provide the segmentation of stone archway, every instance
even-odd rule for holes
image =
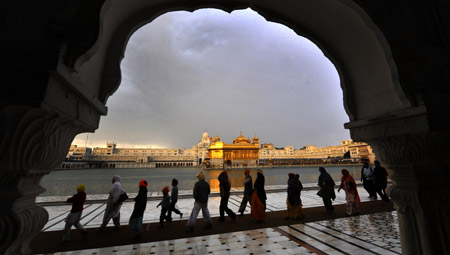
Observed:
[[[8,36],[1,43],[5,65],[0,74],[2,84],[10,84],[11,92],[0,98],[0,124],[0,196],[2,204],[0,219],[1,232],[10,234],[1,236],[0,252],[8,254],[27,254],[29,241],[42,229],[48,218],[46,211],[34,205],[35,197],[44,190],[39,184],[40,179],[62,161],[75,135],[82,132],[93,132],[98,126],[100,116],[107,114],[106,101],[120,84],[120,62],[128,39],[134,31],[163,13],[175,10],[192,10],[209,7],[230,11],[250,7],[268,20],[284,24],[316,43],[337,67],[344,93],[344,106],[352,122],[346,124],[354,140],[365,141],[372,145],[378,157],[393,173],[394,184],[390,192],[398,207],[403,253],[408,254],[441,254],[450,253],[448,241],[450,226],[449,158],[450,103],[449,46],[450,21],[444,18],[450,7],[442,3],[434,2],[420,3],[379,1],[375,4],[370,1],[332,0],[270,1],[266,0],[246,1],[183,1],[165,0],[157,1],[135,0],[125,1],[95,0],[71,2],[26,4],[2,3],[4,10],[2,32]]]

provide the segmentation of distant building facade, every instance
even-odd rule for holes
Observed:
[[[91,148],[83,147],[79,147],[76,145],[71,145],[68,152],[67,157],[67,159],[72,160],[82,160],[86,157],[91,155],[92,151],[92,149]]]
[[[119,148],[115,142],[108,142],[105,148],[89,148],[72,145],[67,156],[67,161],[75,161],[98,162],[94,164],[116,167],[170,167],[203,166],[207,168],[236,168],[268,166],[298,165],[332,163],[357,163],[368,162],[372,164],[375,158],[372,148],[368,144],[349,140],[342,140],[340,145],[320,147],[313,145],[307,145],[299,149],[289,146],[277,149],[272,143],[264,143],[260,145],[259,139],[256,135],[253,139],[246,138],[241,134],[229,144],[222,142],[219,136],[212,138],[205,130],[198,144],[188,149],[168,148]]]
[[[189,149],[168,148],[123,148],[117,147],[117,144],[113,142],[108,142],[105,148],[96,147],[92,149],[83,147],[77,147],[76,145],[72,145],[67,158],[69,160],[73,160],[95,162],[114,162],[114,167],[123,166],[129,166],[137,165],[132,163],[144,164],[149,167],[175,167],[198,166],[206,159],[210,142],[210,138],[206,130],[202,136],[201,141],[195,146]],[[83,150],[88,150],[90,153],[83,153]]]
[[[306,159],[312,162],[323,162],[332,161],[337,162],[337,158],[341,160],[340,162],[355,163],[367,162],[372,163],[376,159],[371,147],[367,143],[355,142],[351,140],[342,140],[340,145],[332,146],[318,147],[314,145],[307,145],[299,149],[294,149],[293,146],[289,146],[282,148],[276,148],[271,144],[263,144],[261,147],[259,161],[265,165],[277,162],[289,162],[292,164],[298,164],[307,163]],[[322,159],[322,161],[317,161],[313,159]]]

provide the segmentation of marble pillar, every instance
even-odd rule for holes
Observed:
[[[404,116],[375,121],[369,121],[365,123],[350,123],[346,126],[351,129],[352,139],[368,142],[372,147],[378,160],[388,169],[393,183],[387,188],[387,192],[394,202],[398,213],[403,254],[450,254],[450,142],[450,130],[440,129],[434,129],[429,121],[429,117],[425,114],[415,114],[408,116]]]

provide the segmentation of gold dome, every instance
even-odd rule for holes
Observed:
[[[245,143],[249,144],[251,143],[249,138],[247,138],[243,137],[242,132],[240,132],[240,136],[233,140],[233,144],[240,143]]]
[[[220,140],[220,138],[217,134],[216,138],[213,139],[213,142],[219,142]]]

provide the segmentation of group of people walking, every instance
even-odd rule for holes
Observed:
[[[376,200],[378,194],[384,203],[389,203],[389,198],[386,193],[385,190],[387,186],[387,179],[388,173],[386,169],[382,167],[379,161],[375,161],[375,168],[369,167],[368,163],[364,163],[361,172],[361,180],[363,183],[364,189],[370,194],[369,198]]]
[[[386,192],[388,172],[385,168],[381,166],[380,162],[376,160],[375,162],[375,168],[369,167],[368,163],[364,163],[361,172],[361,179],[364,188],[369,194],[369,198],[376,200],[377,198],[377,193],[382,199],[385,204],[389,204],[390,200]],[[360,201],[356,182],[347,169],[341,169],[342,174],[341,181],[338,191],[339,193],[341,189],[345,191],[346,201],[346,211],[347,215],[355,215],[359,214],[359,209],[358,204]],[[326,171],[324,167],[319,168],[320,175],[318,179],[318,185],[320,189],[317,194],[322,197],[327,213],[331,214],[334,210],[331,200],[335,200],[336,196],[334,189],[335,183],[332,177]]]
[[[240,206],[237,214],[228,208],[231,186],[227,171],[222,171],[218,177],[220,192],[219,222],[225,222],[225,212],[235,222],[238,215],[243,216],[248,203],[251,209],[251,216],[261,223],[266,217],[266,205],[265,178],[262,170],[257,170],[257,176],[253,186],[251,173],[247,168],[244,172],[245,176],[243,182],[244,192]],[[202,171],[196,174],[198,180],[193,188],[194,206],[186,225],[186,232],[192,232],[198,215],[201,209],[205,228],[211,228],[212,224],[208,207],[208,198],[211,192],[209,183],[205,179],[205,175]],[[111,218],[115,229],[120,229],[120,211],[122,204],[128,197],[120,183],[120,176],[114,176],[101,226],[97,231],[104,231]],[[375,169],[369,168],[368,164],[364,164],[361,173],[361,179],[365,188],[372,199],[376,199],[377,192],[385,203],[389,203],[389,199],[385,192],[388,172],[375,160]],[[67,243],[70,239],[70,230],[73,225],[81,232],[84,238],[88,233],[79,222],[81,218],[84,203],[86,198],[85,185],[81,184],[77,187],[77,194],[68,199],[67,203],[72,203],[72,210],[66,218],[66,224],[62,241]],[[302,208],[301,191],[303,187],[298,174],[288,173],[287,204],[286,219],[301,219],[305,216]],[[134,200],[134,208],[129,220],[129,226],[133,231],[135,240],[141,240],[143,216],[147,205],[148,181],[140,180],[138,193]],[[163,197],[157,207],[161,206],[160,219],[160,229],[164,226],[165,221],[172,221],[172,212],[180,215],[180,220],[183,215],[176,207],[178,199],[178,180],[172,179],[172,193],[169,197],[170,188],[167,186],[162,189]],[[358,204],[360,200],[355,181],[347,169],[342,169],[342,177],[338,192],[343,189],[346,195],[346,211],[348,215],[354,215],[359,213]],[[326,171],[324,167],[319,167],[318,185],[320,188],[317,194],[322,197],[327,213],[332,213],[334,209],[332,202],[336,197],[334,190],[335,184],[334,180]]]

